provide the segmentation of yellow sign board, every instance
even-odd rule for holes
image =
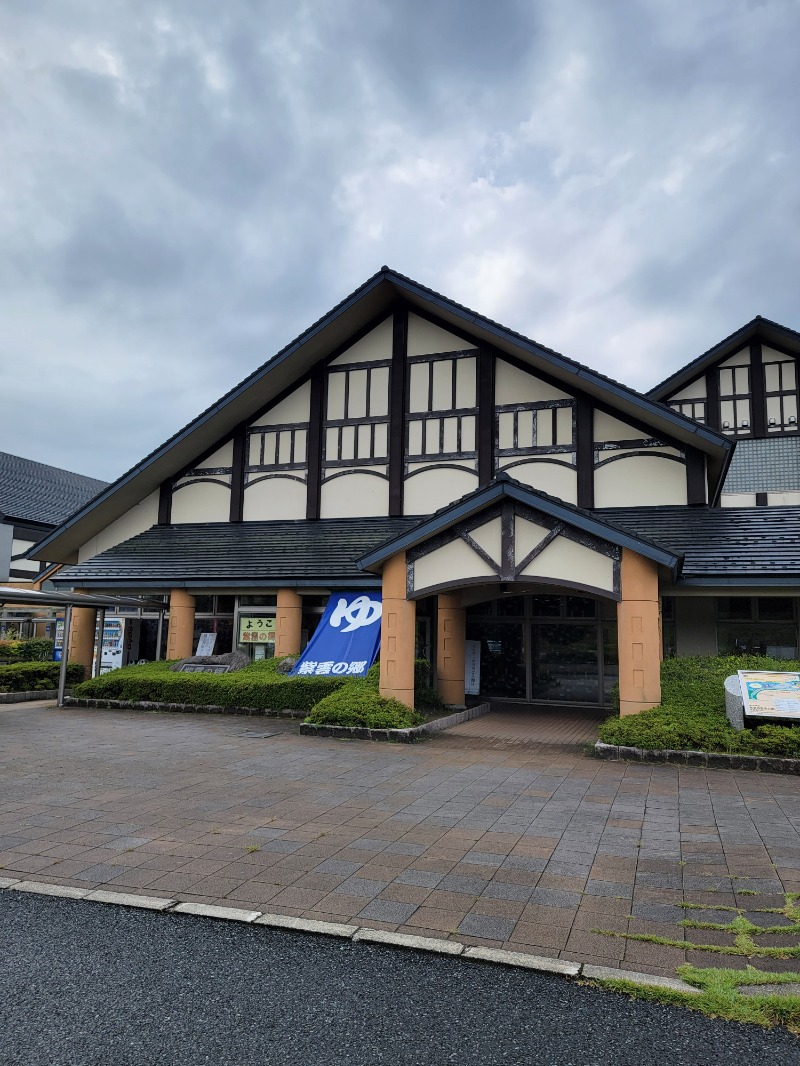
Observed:
[[[276,639],[276,617],[256,616],[239,616],[238,644],[275,643]]]

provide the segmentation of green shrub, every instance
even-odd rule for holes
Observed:
[[[800,663],[757,656],[675,658],[664,660],[661,670],[662,706],[621,718],[610,718],[600,726],[599,735],[602,742],[655,750],[663,749],[694,750],[772,756],[800,757],[800,726],[762,725],[753,730],[736,731],[730,726],[725,713],[724,680],[739,670],[800,670]]]
[[[0,666],[0,693],[49,690],[57,689],[59,682],[60,662],[27,662]],[[82,665],[69,663],[67,667],[66,681],[69,685],[77,684],[83,679],[85,671]]]
[[[369,680],[350,680],[337,691],[323,698],[314,708],[305,721],[311,724],[376,728],[407,728],[420,723],[422,717],[398,701],[381,697]]]
[[[54,647],[54,641],[46,639],[11,639],[7,640],[0,640],[0,662],[13,663],[27,663],[43,661],[53,661]]]
[[[325,676],[290,677],[277,671],[277,659],[263,659],[230,674],[180,673],[170,671],[173,663],[164,661],[131,666],[112,671],[85,682],[75,689],[75,695],[84,698],[173,703],[230,707],[242,706],[268,710],[285,710],[310,711],[320,699],[344,685],[345,679]]]

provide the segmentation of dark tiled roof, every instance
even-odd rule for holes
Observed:
[[[355,561],[368,550],[418,523],[418,518],[355,518],[312,521],[283,521],[232,523],[199,523],[154,527],[88,560],[60,572],[55,584],[92,584],[106,587],[184,585],[218,587],[224,584],[275,583],[328,586],[333,583],[375,584],[376,578],[359,570]]]
[[[643,507],[601,509],[596,513],[612,524],[656,542],[683,557],[681,579],[727,579],[733,584],[752,578],[773,577],[779,584],[781,578],[800,577],[800,507],[729,508]]]
[[[0,514],[23,521],[57,526],[107,486],[105,482],[58,468],[6,453],[0,451]]]

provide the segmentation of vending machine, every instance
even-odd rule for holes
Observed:
[[[137,617],[106,617],[103,628],[100,673],[105,673],[137,661],[139,657],[141,619]]]

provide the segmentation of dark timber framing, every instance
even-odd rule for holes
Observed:
[[[766,433],[766,410],[765,387],[762,353],[762,346],[760,340],[755,340],[749,345],[750,358],[751,419],[753,436],[764,437]]]
[[[248,443],[246,423],[241,423],[236,429],[233,436],[233,448],[231,478],[230,509],[230,522],[239,522],[243,521],[244,490],[246,451]]]
[[[704,457],[700,451],[687,446],[686,453],[687,483],[687,503],[691,506],[705,505],[707,501],[706,496],[706,478]]]
[[[406,374],[408,331],[408,307],[404,304],[399,304],[394,308],[392,342],[392,362],[390,376],[389,422],[389,517],[400,517],[403,512],[403,489],[406,385]]]
[[[482,346],[478,351],[477,362],[477,403],[478,421],[477,432],[479,485],[483,486],[489,484],[494,474],[494,418],[495,394],[494,382],[495,376],[495,354]]]
[[[306,518],[311,521],[320,518],[320,499],[322,464],[322,434],[325,394],[324,385],[325,377],[322,365],[315,368],[311,375],[310,414],[308,429],[307,452],[307,499]]]
[[[594,507],[594,442],[593,438],[594,408],[586,395],[580,393],[577,398],[576,421],[576,456],[577,478],[577,506],[588,510]]]

